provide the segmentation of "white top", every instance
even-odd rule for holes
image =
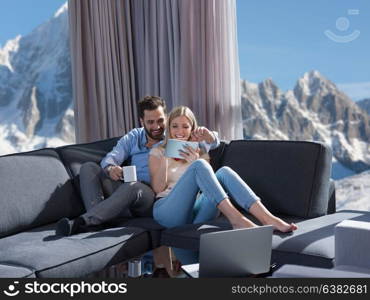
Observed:
[[[164,157],[167,161],[168,163],[167,176],[167,185],[165,190],[161,192],[156,195],[157,198],[164,197],[165,197],[170,193],[172,189],[180,178],[185,172],[190,165],[192,163],[189,163],[182,159],[181,160],[177,160],[172,158],[168,158],[166,157],[165,156],[165,150],[163,147],[159,146],[158,147],[152,148],[149,154],[157,157],[160,158]],[[207,161],[209,157],[208,154],[205,154],[200,157],[207,159]]]

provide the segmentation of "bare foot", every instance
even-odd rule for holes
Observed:
[[[293,223],[288,223],[279,218],[275,217],[265,224],[266,225],[270,225],[274,226],[275,230],[277,230],[281,232],[291,232],[297,230],[297,225]]]
[[[230,198],[226,198],[220,202],[217,207],[226,217],[229,221],[234,229],[247,228],[257,227],[257,225],[252,222],[240,213],[231,203],[229,199]]]
[[[243,217],[237,220],[236,222],[232,223],[233,229],[249,228],[258,227],[258,225],[257,225],[245,217],[243,215]]]

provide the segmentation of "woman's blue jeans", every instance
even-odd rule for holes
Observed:
[[[190,165],[189,167],[173,188],[169,195],[155,202],[153,212],[154,218],[162,225],[169,228],[186,224],[206,222],[215,218],[219,213],[217,206],[222,200],[229,196],[233,198],[237,203],[247,211],[255,201],[260,200],[238,174],[228,167],[222,167],[215,174],[211,167],[205,160],[199,159]],[[198,261],[198,251],[194,251],[177,248],[173,248],[176,256],[183,264],[190,264]],[[202,192],[201,196],[197,198],[198,191]]]
[[[247,211],[253,203],[259,199],[246,183],[242,180],[238,174],[228,167],[222,167],[215,174],[209,163],[202,159],[198,159],[190,165],[186,171],[181,177],[172,190],[169,195],[154,202],[153,215],[156,221],[165,227],[170,228],[187,224],[204,222],[214,219],[218,214],[217,205],[223,200],[228,197],[232,198],[242,207]],[[199,191],[203,192],[197,200],[197,195]],[[195,202],[197,205],[197,210],[194,217]]]

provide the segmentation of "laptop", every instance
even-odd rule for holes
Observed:
[[[182,265],[182,270],[190,277],[194,278],[205,277],[242,277],[269,272],[271,259],[273,226],[268,225],[252,228],[238,229],[202,234],[200,238],[199,264]]]

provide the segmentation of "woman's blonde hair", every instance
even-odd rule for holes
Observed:
[[[185,106],[178,106],[173,109],[170,113],[167,119],[166,128],[166,132],[164,141],[162,145],[164,147],[166,146],[167,142],[170,137],[170,126],[173,120],[178,117],[180,116],[184,116],[188,119],[191,126],[191,132],[193,132],[198,127],[196,118],[195,118],[194,114],[189,107]]]

